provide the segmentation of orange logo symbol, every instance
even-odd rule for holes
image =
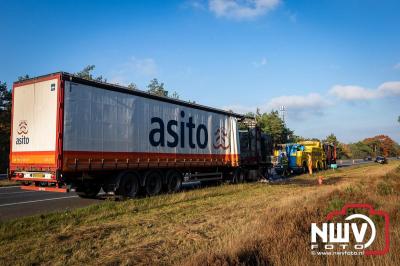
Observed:
[[[19,135],[24,134],[24,135],[28,134],[28,125],[26,120],[21,120],[19,123],[19,130],[17,132]]]
[[[222,149],[226,150],[226,149],[230,148],[230,137],[229,130],[227,130],[223,127],[221,127],[217,129],[214,134],[215,136],[215,140],[213,144],[213,147],[216,149]]]

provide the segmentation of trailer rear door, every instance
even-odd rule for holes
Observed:
[[[53,75],[41,79],[31,80],[24,83],[15,83],[13,90],[13,98],[11,148],[10,165],[11,170],[47,170],[56,168],[57,158],[56,154],[57,146],[56,140],[57,130],[58,98],[59,82],[60,84],[59,75]]]

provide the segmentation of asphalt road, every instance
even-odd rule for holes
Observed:
[[[87,206],[93,204],[100,203],[104,200],[102,198],[96,199],[83,199],[78,197],[74,192],[66,193],[39,192],[35,191],[25,191],[16,186],[11,187],[0,187],[0,221],[8,220],[13,218],[38,214],[42,214],[55,211]],[[353,165],[353,160],[343,160],[338,162],[339,166],[342,167]],[[373,161],[354,160],[354,164],[358,164],[373,163]]]
[[[28,216],[36,214],[42,214],[58,210],[62,210],[86,206],[92,204],[99,203],[103,200],[89,199],[81,199],[74,193],[60,193],[46,192],[28,191],[22,190],[16,186],[10,187],[0,187],[0,221],[2,221],[17,217]]]

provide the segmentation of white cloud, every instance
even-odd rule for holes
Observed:
[[[259,61],[258,62],[256,61],[252,63],[254,67],[258,68],[261,67],[265,66],[267,63],[267,59],[264,57]]]
[[[250,112],[255,113],[258,107],[261,112],[269,112],[273,110],[280,110],[280,106],[285,106],[287,113],[290,118],[303,120],[312,115],[319,115],[323,114],[323,110],[333,104],[318,93],[311,93],[303,96],[301,95],[295,95],[281,96],[273,98],[266,103],[259,106],[253,106],[233,105],[224,107],[223,109],[228,110],[232,110],[235,112],[244,114]]]
[[[224,17],[238,19],[250,19],[258,17],[263,15],[277,7],[281,0],[209,0],[209,7],[210,11],[214,13],[218,17]]]
[[[266,102],[265,104],[249,106],[239,105],[234,105],[226,106],[222,109],[229,110],[243,114],[250,112],[255,113],[258,107],[261,112],[269,112],[272,110],[280,110],[281,106],[285,107],[288,119],[294,121],[296,120],[303,121],[312,116],[319,116],[323,115],[326,109],[334,106],[337,102],[328,98],[328,94],[338,97],[338,99],[350,101],[363,100],[368,100],[387,97],[395,97],[400,96],[400,81],[391,81],[382,83],[377,89],[368,89],[360,86],[352,85],[336,85],[331,88],[327,94],[311,93],[307,95],[286,95],[273,98]]]
[[[157,76],[158,70],[157,64],[153,58],[141,58],[131,57],[128,61],[121,65],[117,70],[112,72],[111,75],[112,77],[110,81],[113,83],[119,83],[117,84],[127,85],[135,79],[144,78],[152,78]]]
[[[336,85],[331,88],[329,92],[330,94],[335,96],[340,99],[345,100],[353,101],[358,100],[367,100],[385,97],[390,96],[400,96],[400,81],[392,81],[386,82],[381,84],[377,89],[368,89],[360,86],[352,85]]]
[[[378,92],[376,90],[372,90],[364,88],[360,86],[350,85],[336,85],[331,88],[329,92],[330,94],[335,96],[340,99],[349,100],[365,100],[372,99],[376,98],[380,96]]]
[[[391,82],[386,82],[380,85],[378,89],[378,92],[382,94],[384,96],[389,95],[400,95],[400,81],[389,81]]]
[[[320,110],[327,106],[332,104],[318,93],[311,93],[304,96],[296,95],[282,96],[273,98],[267,103],[266,108],[267,109],[279,110],[280,106],[285,106],[286,109],[293,111],[300,111],[304,110],[311,111]]]
[[[400,62],[396,64],[392,67],[395,69],[396,69],[400,70]]]

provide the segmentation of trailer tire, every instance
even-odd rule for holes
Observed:
[[[146,172],[144,185],[146,193],[148,196],[152,196],[157,195],[161,192],[162,188],[162,176],[158,171],[152,170],[148,170],[150,171]]]
[[[182,186],[182,175],[179,171],[173,170],[172,170],[168,172],[166,176],[166,191],[169,193],[174,193],[180,191]]]
[[[120,195],[124,197],[130,198],[134,198],[138,195],[139,189],[139,179],[138,175],[134,172],[127,172],[122,175],[118,185],[117,191],[117,195]]]
[[[93,183],[85,183],[79,186],[78,187],[76,193],[79,197],[84,198],[96,198],[97,194],[100,192],[101,186],[97,184]]]

